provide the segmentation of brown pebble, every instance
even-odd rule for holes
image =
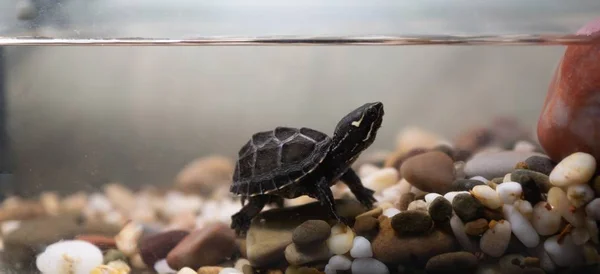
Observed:
[[[528,267],[540,267],[540,259],[536,257],[525,257],[523,261],[523,264]]]
[[[268,274],[283,274],[283,271],[278,269],[270,269],[272,270],[268,270],[267,273]]]
[[[198,268],[197,273],[200,274],[217,274],[224,268],[217,266],[206,266]]]
[[[99,248],[103,250],[114,249],[116,248],[116,242],[114,238],[115,237],[109,237],[102,235],[89,234],[85,234],[83,235],[79,235],[75,237],[76,240],[80,240],[85,241],[91,243],[95,245]]]
[[[384,167],[393,167],[397,169],[398,170],[400,170],[402,163],[411,157],[417,155],[427,152],[427,149],[421,148],[415,148],[405,153],[401,152],[396,152],[391,154],[386,160],[384,164]]]
[[[498,221],[504,219],[503,213],[501,211],[489,209],[485,207],[484,206],[483,213],[483,218],[484,218],[489,221],[493,220]]]
[[[433,226],[433,222],[431,218],[427,212],[420,211],[416,210],[408,210],[399,213],[393,216],[391,220],[391,224],[393,229],[400,235],[414,235],[427,234],[431,230]]]
[[[329,237],[331,233],[331,229],[330,225],[326,222],[322,220],[307,220],[294,229],[292,236],[292,242],[296,244],[300,248],[322,243]]]
[[[383,212],[383,208],[380,206],[377,207],[373,209],[358,215],[358,216],[355,217],[357,218],[365,216],[371,216],[375,218],[376,218],[382,214]]]
[[[235,232],[227,225],[223,223],[214,223],[192,232],[179,242],[168,254],[166,258],[168,265],[174,269],[179,269],[185,267],[197,268],[204,266],[217,265],[233,255],[237,248],[235,240]]]
[[[439,151],[432,151],[417,155],[405,161],[400,170],[401,176],[411,183],[415,187],[425,192],[434,192],[442,195],[450,191],[451,191],[451,186],[456,177],[453,159],[444,153]]]
[[[183,239],[190,233],[185,230],[170,230],[172,231],[167,231],[142,237],[139,241],[139,250],[143,260],[146,265],[152,266],[159,260],[165,258],[170,251]]]
[[[474,221],[469,222],[465,224],[465,233],[472,236],[478,236],[483,234],[489,228],[488,226],[488,222],[485,218],[481,218]]]
[[[376,235],[379,223],[379,221],[373,217],[369,216],[362,216],[356,218],[353,228],[355,232],[358,236],[362,236],[368,239],[370,239]]]
[[[528,167],[527,163],[523,162],[518,162],[515,167],[515,169],[528,169]]]
[[[254,274],[254,270],[252,266],[247,264],[243,266],[242,269],[243,274]]]
[[[594,178],[592,183],[592,187],[595,193],[596,198],[597,197],[600,197],[600,176],[598,176]]]
[[[398,208],[399,210],[404,211],[408,209],[409,204],[415,200],[415,194],[411,192],[407,193],[405,193],[401,194],[400,199],[399,197]]]

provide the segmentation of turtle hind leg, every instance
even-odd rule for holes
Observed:
[[[350,168],[341,176],[340,180],[344,182],[349,188],[359,202],[369,209],[371,209],[374,203],[378,201],[373,197],[374,191],[368,188],[364,187],[359,176],[355,172],[354,170]]]
[[[269,200],[269,195],[257,195],[249,198],[247,204],[243,206],[241,210],[232,216],[231,228],[234,229],[237,235],[242,235],[246,233],[250,226],[252,219],[262,210]]]
[[[314,196],[319,200],[320,204],[329,208],[329,212],[332,217],[336,219],[340,222],[348,225],[348,220],[338,215],[333,194],[326,178],[321,178],[317,183],[315,187],[315,191]]]

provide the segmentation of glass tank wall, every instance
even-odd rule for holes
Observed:
[[[600,156],[598,102],[595,96],[600,89],[600,47],[595,36],[600,30],[600,3],[552,1],[421,1],[417,2],[359,1],[211,1],[17,0],[0,2],[0,212],[3,273],[497,273],[598,273],[600,185],[595,160]],[[274,37],[299,38],[286,44],[236,45],[203,44],[198,41],[233,41]],[[362,39],[379,37],[416,45],[362,45],[342,45],[345,39]],[[138,41],[139,45],[108,45],[121,38]]]

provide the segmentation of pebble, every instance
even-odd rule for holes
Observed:
[[[372,237],[374,237],[377,232],[379,222],[375,217],[369,216],[359,216],[361,217],[357,217],[354,224],[353,229],[355,231],[356,235],[362,236],[368,239],[372,239]]]
[[[179,242],[168,254],[166,258],[170,266],[177,269],[185,267],[198,268],[202,266],[207,266],[219,264],[234,253],[237,249],[234,232],[229,226],[222,223],[212,223],[200,229],[193,231]]]
[[[465,229],[465,225],[460,218],[456,215],[451,217],[450,222],[451,228],[454,236],[460,245],[465,251],[474,252],[478,251],[476,239],[471,238],[466,234]]]
[[[496,209],[502,206],[502,202],[498,194],[495,190],[490,187],[486,185],[480,185],[473,187],[472,192],[473,196],[477,199],[486,207],[492,209]]]
[[[437,255],[431,258],[426,264],[425,269],[428,274],[472,273],[477,269],[478,265],[478,260],[476,256],[469,252],[460,251],[458,252],[454,252]]]
[[[567,188],[567,196],[571,204],[577,208],[581,207],[585,205],[591,201],[594,197],[594,192],[592,188],[587,184],[583,184],[581,185],[572,185]]]
[[[353,245],[350,251],[350,255],[354,258],[365,258],[372,257],[373,255],[372,251],[371,244],[368,239],[364,237],[358,236],[354,238]]]
[[[474,186],[481,185],[485,185],[485,182],[481,182],[480,180],[474,179],[457,179],[459,180],[455,180],[452,184],[452,191],[468,191],[472,190]]]
[[[410,193],[414,193],[416,199],[423,199],[424,197],[428,192],[423,191],[414,186],[412,186],[410,190]]]
[[[465,166],[465,172],[468,177],[478,176],[482,176],[489,179],[497,177],[502,177],[511,172],[517,163],[523,161],[532,156],[543,156],[545,155],[533,152],[503,151],[498,152],[478,153],[468,160]]]
[[[588,153],[576,152],[561,160],[552,171],[549,176],[550,183],[556,186],[562,187],[587,183],[592,177],[596,169],[596,161],[594,157]]]
[[[452,203],[453,203],[455,197],[459,194],[471,194],[467,191],[453,191],[446,193],[444,196],[445,199]]]
[[[546,193],[553,186],[550,182],[550,180],[548,176],[544,174],[530,170],[524,169],[514,169],[508,177],[509,181],[518,182],[524,187],[532,181],[537,189],[541,192]]]
[[[434,222],[438,223],[442,223],[447,222],[451,218],[453,213],[453,209],[451,203],[443,197],[437,197],[429,204],[428,211],[429,215]]]
[[[297,266],[328,259],[331,255],[328,246],[324,243],[318,244],[310,249],[306,250],[298,249],[297,245],[293,243],[288,245],[284,252],[285,257],[287,261],[290,265]]]
[[[241,258],[239,259],[238,259],[234,265],[234,268],[243,272],[243,269],[245,265],[251,265],[249,261],[247,259]]]
[[[308,246],[319,244],[325,241],[329,237],[331,232],[331,228],[329,224],[322,220],[308,220],[303,223],[294,230],[292,236],[292,241],[301,249]]]
[[[567,195],[563,190],[558,187],[554,187],[548,192],[548,196],[547,200],[549,204],[556,208],[558,212],[560,212],[561,216],[571,224],[576,227],[579,227],[585,225],[585,219],[584,212],[580,210],[572,211],[570,202],[568,200]]]
[[[428,193],[430,194],[426,194],[424,198],[427,204],[429,205],[434,200],[439,197],[443,197],[443,196],[437,193]]]
[[[147,269],[150,267],[146,265],[145,264],[142,259],[140,254],[138,253],[131,256],[129,258],[129,263],[130,263],[132,267],[139,269]]]
[[[521,184],[520,184],[516,182],[505,182],[501,184],[500,184],[496,187],[496,191],[498,195],[504,204],[513,204],[516,200],[521,198],[522,193],[522,189]]]
[[[335,255],[329,259],[328,263],[325,268],[331,270],[331,273],[336,274],[338,270],[342,271],[351,269],[352,261],[346,257],[341,255]]]
[[[165,259],[161,259],[154,264],[154,270],[159,274],[173,274],[177,272],[177,271],[171,268]]]
[[[427,152],[429,150],[422,148],[415,148],[405,152],[404,151],[400,151],[390,154],[386,159],[384,165],[386,167],[393,167],[399,170],[404,162],[405,161],[411,157],[420,154]]]
[[[123,228],[119,233],[119,234],[115,236],[116,245],[118,249],[128,256],[130,256],[136,253],[138,249],[138,241],[142,234],[143,230],[143,226],[134,222],[130,222],[125,226]]]
[[[243,274],[242,272],[234,268],[228,267],[226,268],[222,268],[219,272],[218,274]]]
[[[102,252],[99,248],[92,244],[84,241],[76,240],[67,240],[54,243],[50,245],[40,254],[36,257],[36,267],[41,272],[51,274],[57,273],[57,269],[64,269],[64,273],[83,274],[87,274],[97,266],[102,264],[103,260],[102,256]]]
[[[600,255],[598,254],[598,250],[594,246],[590,244],[587,244],[583,246],[583,253],[586,265],[596,265],[600,263]]]
[[[120,251],[115,249],[109,249],[111,250],[107,250],[103,258],[103,263],[106,264],[110,262],[120,260],[125,261],[127,260],[127,256]]]
[[[597,225],[596,221],[589,218],[587,218],[586,221],[586,228],[588,229],[590,236],[591,241],[596,244],[600,244],[598,224]]]
[[[380,168],[373,164],[367,163],[360,165],[357,172],[360,178],[364,178],[380,170]]]
[[[498,221],[504,219],[503,213],[502,213],[501,209],[496,210],[492,210],[487,208],[484,208],[483,213],[483,218],[489,221],[493,220]]]
[[[408,210],[398,214],[391,218],[391,223],[392,227],[398,234],[402,236],[407,235],[411,235],[424,234],[429,232],[433,226],[433,222],[429,215],[426,212],[418,210]]]
[[[407,210],[420,211],[424,211],[426,212],[428,207],[426,202],[423,200],[416,200],[412,202],[411,202],[408,207]]]
[[[600,221],[600,198],[596,198],[586,205],[585,209],[586,215],[587,213],[588,218],[590,218],[597,221]]]
[[[200,267],[197,272],[199,274],[219,274],[224,269],[223,267],[215,266],[207,266],[203,267]]]
[[[89,242],[93,244],[103,250],[111,249],[112,248],[116,248],[116,243],[114,237],[110,237],[102,235],[84,234],[80,234],[75,237],[76,240],[81,240]]]
[[[543,201],[536,204],[533,209],[533,216],[531,221],[532,225],[538,234],[544,236],[548,236],[557,233],[560,228],[562,218],[560,212],[554,207]]]
[[[429,234],[409,237],[398,237],[395,231],[391,226],[391,220],[387,218],[383,218],[380,222],[380,233],[371,241],[372,245],[373,257],[381,262],[390,264],[417,263],[425,264],[429,258],[439,254],[453,251],[455,247],[456,243],[452,235],[441,231],[437,229],[432,230]]]
[[[539,236],[536,231],[528,220],[515,208],[511,205],[504,205],[503,210],[504,216],[511,226],[512,233],[527,247],[531,248],[537,246],[539,243]]]
[[[397,183],[399,179],[399,173],[397,169],[390,167],[380,169],[372,174],[362,179],[363,183],[366,187],[371,189],[377,193],[379,193],[385,189]]]
[[[185,267],[181,269],[176,273],[179,274],[197,274],[198,272],[188,267]]]
[[[480,176],[474,176],[470,178],[470,180],[477,181],[478,181],[484,184],[484,185],[488,183],[488,179],[484,178],[486,177]]]
[[[355,236],[353,230],[342,224],[335,224],[331,229],[331,236],[327,240],[327,246],[331,252],[337,255],[342,255],[346,253],[351,249],[353,245],[353,241]]]
[[[391,207],[391,208],[386,209],[383,211],[383,215],[388,217],[391,218],[397,214],[401,211],[396,208]]]
[[[600,197],[600,176],[597,176],[593,179],[592,184],[592,188],[594,189],[595,195],[596,197]]]
[[[141,256],[143,260],[146,265],[154,265],[158,260],[166,258],[168,253],[183,239],[190,233],[188,231],[180,230],[173,230],[159,233],[142,237],[139,241],[139,251]]]
[[[474,221],[469,222],[465,224],[465,233],[471,236],[479,236],[483,234],[484,232],[488,230],[488,221],[485,219],[481,218]]]
[[[402,211],[407,210],[410,203],[414,201],[415,199],[415,195],[416,194],[408,192],[410,193],[404,193],[401,195],[400,196],[398,204],[398,209],[400,209]]]
[[[456,179],[464,179],[466,178],[466,174],[464,172],[464,167],[466,163],[465,164],[464,160],[456,161],[456,159],[455,158],[454,167],[455,171],[455,175]],[[461,155],[457,155],[457,157],[464,157]]]
[[[554,168],[555,164],[549,157],[533,156],[526,159],[525,162],[526,163],[528,168],[527,169],[541,173],[547,175],[549,175]]]
[[[455,179],[454,163],[451,157],[440,151],[432,151],[414,156],[406,160],[402,165],[400,169],[401,175],[404,178],[414,186],[423,191],[444,194],[451,190],[452,183]]]
[[[361,258],[355,259],[352,263],[351,268],[352,274],[388,274],[390,273],[386,265],[379,261],[375,259],[371,258]]]
[[[490,227],[483,235],[480,240],[480,245],[481,251],[490,256],[495,257],[499,257],[503,255],[506,251],[509,245],[512,231],[510,221],[502,220],[498,222],[494,221],[490,222]]]
[[[453,208],[455,213],[460,217],[463,222],[467,222],[478,219],[478,218],[482,217],[483,213],[483,206],[480,201],[475,198],[469,194],[459,194],[454,197],[452,202]]]
[[[439,145],[441,139],[442,139],[439,135],[432,132],[419,127],[407,126],[402,129],[397,136],[396,141],[396,150],[402,152],[407,152],[413,149],[418,148],[430,149],[438,145]]]
[[[532,219],[533,215],[533,209],[532,205],[528,201],[518,199],[513,205],[515,209],[516,209],[529,221]]]
[[[376,218],[378,218],[383,212],[383,208],[381,207],[376,207],[373,209],[363,213],[356,216],[356,218],[358,218],[366,216],[370,216]]]
[[[231,182],[231,174],[233,174],[234,164],[232,160],[226,157],[214,155],[196,159],[188,164],[176,175],[175,182],[175,186],[180,190],[189,193],[209,194],[219,186]]]
[[[558,241],[560,235],[556,235],[548,238],[544,243],[544,248],[554,263],[558,266],[564,267],[569,266],[574,266],[580,264],[582,260],[582,247],[575,245],[570,234],[565,235],[560,243]]]
[[[588,227],[579,227],[572,229],[571,234],[571,236],[574,244],[580,246],[586,243],[590,238],[590,234],[587,228]]]

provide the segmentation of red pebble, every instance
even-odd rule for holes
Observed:
[[[556,70],[549,87],[548,91],[538,123],[537,130],[539,142],[545,151],[554,161],[558,161],[575,152],[584,152],[592,154],[596,159],[600,159],[600,43],[596,43],[589,45],[568,45],[563,57]],[[600,18],[587,24],[579,30],[577,34],[598,37],[600,42]]]
[[[103,250],[109,249],[116,248],[116,243],[114,238],[112,237],[108,237],[103,235],[87,234],[81,234],[83,235],[78,235],[74,238],[78,240],[86,241],[95,245],[99,248]]]

